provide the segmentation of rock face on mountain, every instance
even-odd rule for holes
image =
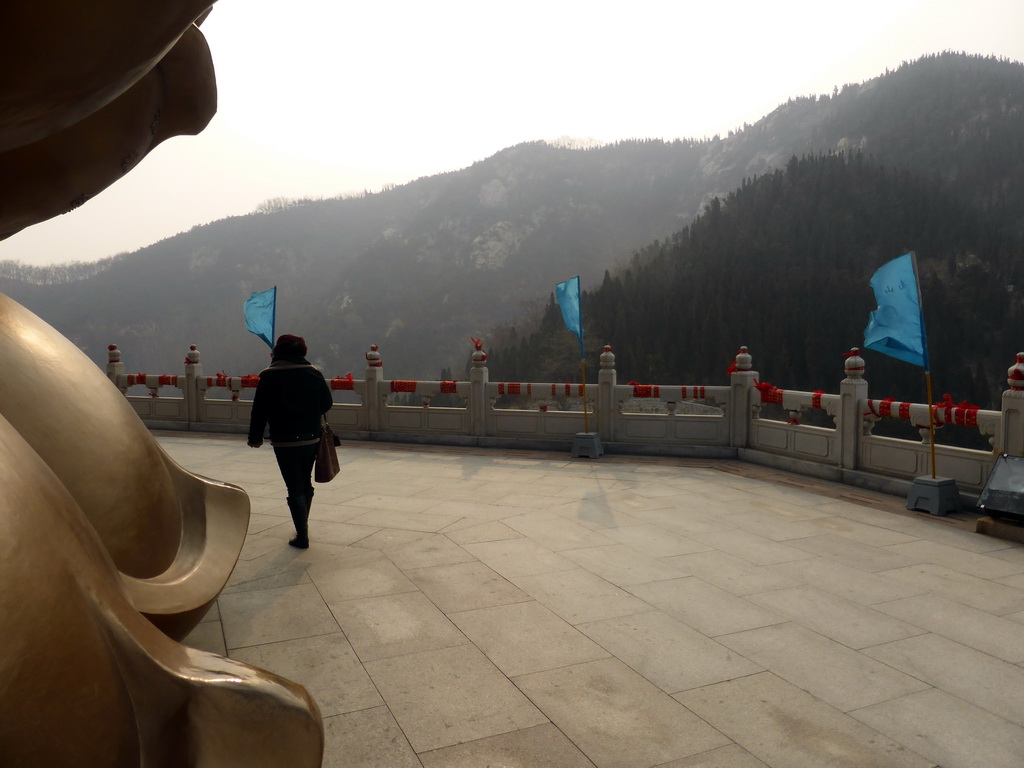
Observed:
[[[86,269],[37,271],[14,264],[0,265],[0,287],[68,335],[99,363],[109,342],[119,344],[130,367],[149,372],[173,372],[188,345],[196,343],[208,365],[242,374],[262,368],[267,350],[243,328],[241,305],[250,292],[278,285],[278,329],[305,334],[314,357],[332,376],[361,369],[367,346],[379,343],[387,369],[400,378],[435,378],[444,367],[460,375],[470,352],[470,337],[493,338],[495,327],[538,313],[557,281],[579,274],[586,289],[627,265],[634,253],[683,229],[714,201],[803,155],[858,154],[873,164],[913,176],[991,218],[992,226],[1021,228],[1024,195],[1024,66],[1018,63],[949,53],[920,59],[863,84],[842,86],[829,95],[793,99],[761,120],[722,137],[698,141],[639,140],[583,149],[537,142],[513,146],[467,168],[359,197],[269,205],[262,212],[215,222]]]

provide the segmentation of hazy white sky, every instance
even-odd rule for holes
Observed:
[[[0,258],[39,264],[96,259],[134,250],[202,223],[249,212],[269,197],[331,197],[462,168],[519,142],[567,136],[598,139],[710,137],[758,120],[792,96],[831,92],[833,87],[870,79],[924,54],[952,50],[1024,60],[1024,0],[862,0],[853,4],[797,0],[712,2],[691,0],[635,0],[630,4],[569,0],[503,2],[395,0],[379,3],[332,0],[219,0],[202,28],[213,52],[219,91],[219,112],[202,135],[169,139],[123,179],[74,212],[39,224],[0,243]]]

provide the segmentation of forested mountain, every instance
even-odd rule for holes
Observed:
[[[780,386],[824,386],[835,378],[833,367],[819,380],[806,353],[786,349],[793,329],[823,328],[834,322],[815,313],[850,316],[820,352],[824,358],[857,342],[871,304],[865,281],[873,268],[906,249],[916,248],[938,287],[960,301],[965,327],[994,339],[997,303],[1019,295],[1005,289],[1024,228],[1024,65],[990,58],[945,54],[923,58],[863,84],[843,86],[830,95],[796,98],[756,123],[725,137],[683,141],[637,140],[581,150],[538,142],[511,147],[465,169],[358,197],[268,205],[257,213],[215,222],[88,268],[61,271],[0,264],[0,288],[53,324],[102,365],[107,343],[120,345],[132,370],[175,372],[189,343],[198,345],[206,365],[238,374],[262,368],[268,350],[244,329],[240,306],[251,291],[279,286],[279,330],[305,334],[314,356],[330,375],[362,371],[364,350],[379,343],[388,374],[404,378],[437,377],[443,368],[462,371],[474,336],[494,347],[490,363],[527,379],[544,379],[556,360],[528,358],[529,314],[539,316],[554,283],[576,274],[613,313],[588,312],[588,334],[593,343],[615,343],[624,377],[671,381],[723,371],[722,354],[743,342],[781,366],[772,376]],[[682,304],[687,294],[663,290],[683,267],[705,282],[670,329],[641,325],[658,304]],[[844,279],[857,282],[846,299],[806,299],[800,289],[815,274],[823,297],[833,276],[823,266],[838,258]],[[759,315],[763,336],[740,325],[720,326],[725,306],[744,315],[773,293],[780,311]],[[926,199],[941,213],[919,218],[916,201]],[[973,306],[951,276],[976,286]],[[892,218],[882,238],[881,221],[899,204],[906,218]],[[822,176],[822,192],[808,191],[808,174]],[[728,243],[711,222],[736,229]],[[956,242],[939,241],[956,221]],[[611,301],[615,285],[632,305]],[[650,298],[633,288],[654,281]],[[856,180],[854,188],[840,192],[845,177]],[[760,225],[748,216],[755,199]],[[1001,298],[980,292],[996,285]],[[1008,352],[993,341],[999,361]],[[928,295],[930,312],[940,300]]]
[[[913,248],[918,255],[933,377],[940,390],[985,407],[995,407],[1015,351],[1024,344],[1024,242],[1012,219],[993,208],[983,212],[954,195],[905,171],[893,172],[869,161],[860,152],[790,159],[785,168],[748,181],[671,238],[642,249],[623,273],[605,275],[602,285],[581,298],[589,358],[595,360],[603,343],[612,344],[618,369],[632,379],[652,383],[727,383],[727,369],[740,343],[749,346],[762,378],[785,388],[835,391],[843,370],[841,353],[861,343],[869,312],[876,305],[868,282],[877,266]],[[579,376],[578,344],[563,324],[559,307],[551,300],[538,330],[524,335],[508,330],[489,364],[495,377],[516,380],[536,371],[545,380],[575,379]],[[885,386],[881,395],[919,401],[925,396],[921,369],[866,350],[868,381]]]

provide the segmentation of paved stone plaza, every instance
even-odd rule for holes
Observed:
[[[341,476],[318,489],[310,522],[311,548],[303,552],[286,546],[293,532],[272,450],[247,448],[243,436],[158,433],[159,441],[180,464],[199,474],[241,485],[252,497],[251,529],[236,569],[216,608],[185,642],[262,667],[307,686],[325,718],[327,768],[580,768],[829,768],[1020,768],[1024,763],[1024,547],[974,533],[970,521],[905,512],[903,500],[729,461],[632,458],[572,459],[566,454],[344,443]]]

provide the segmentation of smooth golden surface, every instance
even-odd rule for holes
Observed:
[[[4,0],[0,32],[0,150],[13,149],[50,136],[104,107],[140,80],[171,49],[186,29],[212,5],[211,0],[162,0],[153,3],[130,0]]]
[[[168,766],[223,767],[320,766],[322,758],[323,731],[317,706],[302,687],[238,662],[183,647],[157,630],[128,603],[114,564],[70,493],[7,419],[0,417],[0,578],[0,616],[4,616],[0,676],[0,759],[5,766]]]
[[[59,215],[81,204],[119,179],[141,161],[144,156],[163,140],[175,135],[198,133],[206,126],[216,110],[216,88],[212,60],[205,38],[196,26],[191,25],[164,58],[119,97],[70,126],[26,145],[0,153],[0,177],[5,181],[0,187],[0,239],[42,220]]]
[[[216,599],[234,567],[248,528],[249,500],[240,488],[193,475],[168,458],[107,377],[66,338],[17,303],[0,293],[0,567],[0,766],[146,768],[309,767],[321,765],[324,727],[316,704],[302,687],[247,665],[178,645]],[[5,0],[0,31],[0,239],[78,205],[129,171],[151,148],[169,136],[202,131],[216,110],[216,86],[209,50],[194,21],[210,7],[210,0]]]
[[[61,482],[98,535],[123,578],[130,602],[172,636],[181,638],[195,626],[225,584],[235,564],[248,527],[249,501],[243,490],[190,474],[169,459],[120,393],[81,351],[49,325],[7,296],[0,294],[0,360],[16,361],[6,366],[12,375],[0,376],[0,412]]]

